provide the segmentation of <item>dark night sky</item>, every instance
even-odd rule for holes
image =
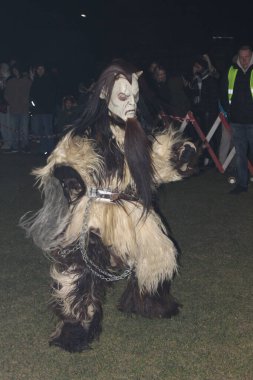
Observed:
[[[174,64],[177,64],[176,56],[182,59],[190,52],[213,52],[219,55],[220,50],[228,50],[230,54],[241,43],[253,43],[253,32],[252,23],[250,19],[252,14],[250,3],[245,0],[241,9],[239,4],[233,7],[229,1],[179,0],[76,0],[69,1],[61,0],[9,0],[5,6],[1,5],[1,20],[0,24],[1,40],[0,60],[7,60],[14,57],[30,63],[40,61],[59,64],[73,71],[73,75],[82,71],[84,77],[89,75],[99,64],[116,56],[121,56],[137,61],[142,59],[147,61],[161,55],[174,59]],[[228,40],[212,40],[214,35],[235,37],[232,41]],[[88,16],[82,19],[80,13],[84,13]]]

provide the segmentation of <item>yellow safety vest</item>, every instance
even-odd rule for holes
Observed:
[[[231,104],[233,93],[234,85],[236,77],[238,70],[238,69],[231,66],[228,73],[228,96],[229,104]],[[253,99],[253,70],[251,70],[250,83],[250,88],[252,96]]]

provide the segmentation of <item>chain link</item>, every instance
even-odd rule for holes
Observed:
[[[88,268],[93,274],[99,278],[108,282],[118,281],[126,278],[131,275],[132,269],[130,268],[126,269],[122,274],[118,275],[112,273],[104,270],[99,267],[88,257],[87,252],[89,240],[89,228],[88,224],[91,205],[94,200],[90,197],[85,208],[84,215],[84,220],[79,240],[72,248],[67,248],[60,251],[61,256],[65,257],[72,253],[77,252],[75,251],[80,250],[82,257]]]
[[[75,244],[73,248],[68,248],[61,250],[60,251],[61,256],[65,257],[71,254],[72,253],[77,252],[75,251],[79,250],[79,243]]]

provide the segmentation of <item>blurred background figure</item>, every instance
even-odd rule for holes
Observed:
[[[11,72],[12,76],[7,82],[4,96],[9,105],[9,118],[11,134],[11,147],[12,151],[21,151],[27,153],[30,151],[28,138],[29,130],[28,132],[29,124],[29,102],[30,90],[32,82],[26,75],[23,75],[23,71],[17,64],[13,64],[11,68]]]
[[[168,75],[167,84],[169,91],[169,111],[172,116],[177,116],[181,118],[185,117],[188,111],[190,111],[190,100],[186,92],[184,81],[184,79],[181,72],[177,71],[173,71],[175,72],[172,72]]]
[[[31,121],[31,127],[33,136],[37,138],[39,142],[39,153],[46,155],[50,154],[52,150],[54,145],[53,136],[53,117],[55,112],[57,101],[57,93],[55,83],[47,73],[46,69],[44,64],[38,64],[35,68],[35,72],[34,77],[31,88],[30,95],[30,102],[32,106],[31,110],[32,114]]]
[[[85,107],[95,84],[95,80],[92,78],[91,80],[86,83],[82,82],[79,83],[78,90],[79,95],[77,101],[78,105],[81,106]]]
[[[66,129],[76,120],[80,113],[79,111],[80,109],[77,105],[76,99],[71,95],[67,95],[69,96],[65,96],[62,100],[62,108],[60,109],[58,114],[56,118],[55,129],[56,136],[55,143],[58,142],[61,137]]]
[[[154,70],[154,74],[153,78],[154,78],[153,90],[158,99],[159,102],[165,114],[170,115],[170,110],[169,106],[170,102],[170,95],[168,86],[167,81],[167,73],[165,67],[161,65],[157,65]]]
[[[147,68],[147,70],[145,70],[145,77],[147,82],[151,89],[153,89],[155,82],[154,73],[155,75],[155,70],[159,65],[160,64],[156,61],[152,61]]]
[[[6,63],[1,63],[0,66],[0,128],[1,134],[2,144],[1,148],[3,152],[11,152],[11,132],[9,123],[9,119],[8,104],[4,96],[4,93],[6,86],[7,81],[11,74],[10,73],[9,65]]]
[[[203,132],[206,136],[212,126],[218,115],[219,110],[218,106],[219,102],[218,83],[217,79],[212,76],[209,70],[208,62],[201,56],[195,57],[192,67],[192,80],[188,83],[187,87],[191,103],[191,109]],[[210,144],[217,155],[218,153],[220,139],[219,132],[217,130],[210,142]],[[204,149],[202,157],[202,168],[213,164],[206,149]],[[199,140],[196,134],[193,138]]]

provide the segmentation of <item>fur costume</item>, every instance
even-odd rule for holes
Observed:
[[[110,100],[114,83],[120,78],[129,81],[119,91],[120,95],[125,94],[130,99],[132,90],[135,94],[136,99],[131,101],[143,105],[148,104],[140,90],[139,103],[137,97],[139,89],[133,89],[133,81],[137,82],[138,76],[131,67],[125,64],[114,63],[101,76],[97,83],[91,100],[81,120],[64,136],[48,159],[45,167],[34,170],[40,188],[44,195],[44,205],[35,215],[23,217],[20,223],[37,245],[49,255],[53,262],[51,267],[52,287],[52,306],[60,321],[50,340],[50,344],[58,346],[70,352],[79,352],[88,348],[93,339],[101,333],[102,304],[108,282],[128,278],[127,286],[119,302],[118,309],[127,313],[136,313],[146,317],[170,317],[178,312],[179,306],[169,292],[170,282],[177,270],[177,251],[173,242],[168,236],[164,225],[152,206],[153,194],[157,186],[162,183],[179,180],[190,172],[188,162],[195,149],[170,127],[162,131],[153,132],[155,121],[144,107],[136,109],[136,116],[132,117],[133,108],[129,107],[131,118],[118,117],[110,111]],[[106,82],[107,78],[113,78],[111,82]]]

